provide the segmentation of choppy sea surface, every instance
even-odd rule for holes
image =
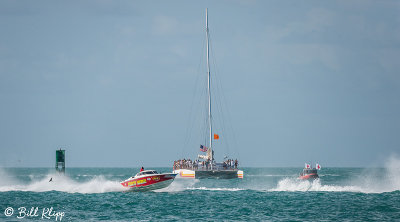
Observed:
[[[320,179],[312,181],[301,181],[296,179],[302,168],[244,168],[244,179],[221,180],[209,179],[200,180],[194,179],[177,179],[167,188],[158,191],[142,192],[128,192],[118,183],[139,171],[139,168],[67,168],[65,176],[58,176],[51,168],[0,168],[0,221],[56,221],[119,221],[198,220],[213,221],[225,220],[278,221],[400,221],[400,165],[396,162],[391,166],[380,168],[324,168],[319,172]],[[150,168],[163,172],[170,172],[172,168]],[[22,214],[23,206],[26,210]]]

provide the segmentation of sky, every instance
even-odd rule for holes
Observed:
[[[195,159],[203,140],[196,120],[205,109],[201,94],[206,78],[204,57],[205,53],[205,9],[208,8],[211,43],[211,73],[218,79],[213,86],[220,94],[225,108],[220,113],[227,127],[217,127],[217,114],[213,115],[215,131],[222,138],[213,144],[218,161],[225,155],[239,159],[240,166],[253,167],[302,167],[305,162],[318,162],[324,167],[361,167],[384,164],[385,159],[400,152],[400,3],[396,1],[256,1],[108,1],[12,1],[4,0],[0,5],[0,167],[54,167],[56,148],[66,149],[66,167],[145,167],[172,166],[173,160],[185,157]]]

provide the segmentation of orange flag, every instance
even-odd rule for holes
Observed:
[[[219,139],[219,135],[218,134],[214,134],[214,139],[217,140]]]

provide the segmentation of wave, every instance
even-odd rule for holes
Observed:
[[[247,175],[247,174],[244,176],[249,177],[286,177],[291,175],[283,174],[263,174]]]
[[[212,187],[208,187],[202,186],[198,187],[194,186],[200,182],[200,180],[198,179],[181,179],[177,178],[179,179],[175,179],[171,185],[166,188],[161,189],[159,190],[155,190],[155,192],[180,192],[188,190],[195,190],[214,191],[238,191],[243,190],[245,189],[237,188],[226,188],[216,187],[218,188]]]
[[[358,175],[354,176],[350,179],[342,179],[340,173],[322,174],[320,179],[312,181],[304,181],[296,179],[295,176],[289,175],[270,174],[258,175],[249,175],[249,180],[245,183],[246,178],[241,182],[229,184],[230,187],[224,187],[223,183],[204,181],[201,182],[197,179],[177,179],[168,187],[154,192],[179,192],[187,190],[212,191],[232,191],[251,190],[265,192],[287,191],[292,192],[300,191],[301,192],[313,191],[332,192],[349,192],[376,193],[391,192],[400,190],[400,158],[394,155],[387,160],[384,168],[372,168],[366,169]],[[15,191],[25,191],[38,192],[57,191],[71,193],[94,193],[117,192],[126,191],[127,189],[121,186],[119,181],[107,179],[110,174],[100,175],[79,174],[73,178],[63,175],[47,173],[49,174],[27,174],[25,182],[14,175],[10,175],[0,167],[0,192]],[[278,181],[267,177],[278,177],[280,176],[285,177]],[[79,181],[77,177],[83,177],[88,179],[85,181]],[[335,184],[326,184],[333,180]],[[256,178],[254,177],[264,177],[266,178]],[[52,178],[51,182],[48,181]]]
[[[302,192],[309,191],[320,191],[341,192],[363,192],[363,191],[360,187],[354,186],[347,186],[325,185],[321,185],[320,180],[318,179],[311,181],[302,181],[298,179],[290,178],[286,178],[278,182],[278,184],[276,188],[270,189],[267,191],[304,191]]]
[[[240,191],[245,189],[237,188],[215,188],[199,187],[189,187],[185,189],[190,190],[200,190],[215,191]]]
[[[167,187],[162,189],[156,190],[153,191],[156,192],[179,192],[183,191],[187,189],[187,187],[192,187],[197,183],[200,181],[197,179],[181,179],[177,178]]]
[[[84,182],[77,182],[66,176],[62,175],[53,174],[49,174],[43,178],[35,180],[27,184],[23,184],[25,182],[17,181],[8,176],[5,172],[0,169],[0,177],[5,178],[0,184],[0,192],[17,191],[45,192],[50,191],[58,191],[70,193],[97,193],[114,192],[123,191],[127,190],[117,181],[113,181],[105,179],[102,175],[98,176],[94,176],[91,180]]]
[[[351,192],[374,193],[378,193],[391,192],[400,190],[400,157],[393,155],[385,162],[385,167],[381,169],[370,169],[366,170],[354,179],[350,179],[347,183],[348,185],[341,186],[337,185],[322,185],[320,179],[312,181],[304,181],[292,178],[285,178],[279,181],[277,187],[267,190],[270,191],[319,191],[342,192]]]

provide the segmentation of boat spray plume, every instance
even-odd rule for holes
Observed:
[[[26,184],[26,182],[14,180],[1,180],[0,187],[0,192],[15,191],[45,192],[50,191],[57,191],[71,193],[94,193],[117,192],[126,190],[120,185],[118,181],[107,180],[103,175],[95,176],[90,180],[83,182],[75,181],[65,175],[56,173],[57,174],[49,174],[39,179],[34,179],[30,182]],[[5,170],[0,170],[0,175],[4,178],[13,178],[5,172]]]
[[[293,178],[285,178],[279,181],[276,187],[268,190],[269,191],[293,191],[291,192],[300,191],[298,192],[312,191],[345,192],[377,193],[391,192],[400,190],[400,158],[396,155],[392,155],[385,161],[384,168],[369,168],[365,170],[358,176],[356,178],[345,181],[344,185],[337,185],[323,184],[323,179],[318,179],[311,181],[303,181]]]

